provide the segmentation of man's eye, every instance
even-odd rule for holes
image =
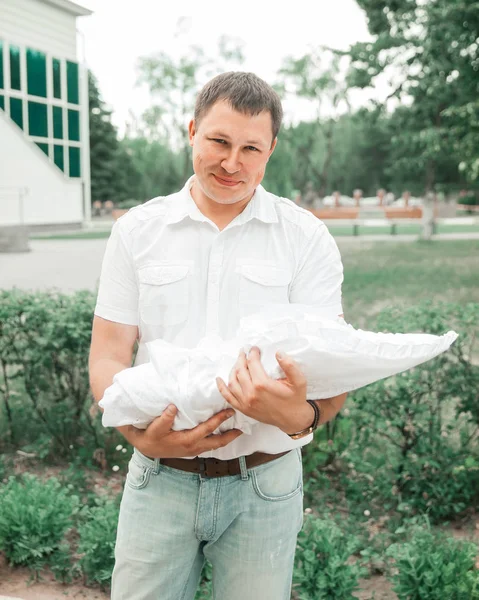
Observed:
[[[257,153],[258,149],[257,148],[252,146],[248,146],[247,149],[249,150],[256,151]]]
[[[226,141],[222,139],[213,139],[213,141],[218,143],[221,144],[226,144]]]

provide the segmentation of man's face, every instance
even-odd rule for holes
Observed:
[[[253,116],[235,111],[226,101],[217,101],[202,118],[197,127],[194,120],[190,121],[189,130],[190,145],[193,149],[193,166],[198,187],[195,192],[219,204],[232,204],[250,199],[263,178],[267,162],[275,147],[276,139],[272,142],[272,121],[269,111],[263,111],[259,115]]]

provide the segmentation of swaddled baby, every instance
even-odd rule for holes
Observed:
[[[143,429],[172,402],[178,409],[173,428],[179,430],[192,428],[229,406],[217,388],[216,378],[220,377],[226,382],[242,347],[246,353],[255,345],[260,349],[262,366],[270,377],[278,379],[285,376],[274,357],[277,351],[285,352],[299,364],[307,380],[307,399],[329,398],[404,371],[429,360],[447,350],[458,337],[452,330],[443,335],[374,333],[355,329],[341,318],[333,319],[323,317],[313,306],[294,304],[265,306],[260,312],[242,319],[235,339],[224,341],[217,337],[202,339],[195,349],[177,347],[160,339],[146,343],[151,362],[123,370],[114,376],[113,383],[105,392],[99,404],[104,409],[102,425],[116,427],[130,424]],[[236,410],[235,416],[221,425],[217,432],[235,428],[249,434],[257,422]]]

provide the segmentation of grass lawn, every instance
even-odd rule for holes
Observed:
[[[69,233],[65,233],[37,235],[34,234],[29,237],[33,240],[40,240],[45,239],[49,240],[88,239],[105,239],[109,237],[110,231],[76,231]],[[479,233],[479,225],[439,225],[436,233]],[[366,235],[387,235],[391,233],[391,227],[365,227],[360,227],[359,233],[359,237]],[[353,235],[353,226],[347,227],[328,223],[328,228],[334,236],[349,236]],[[416,225],[399,225],[396,230],[397,234],[406,234],[419,235],[421,231],[421,224]]]
[[[437,229],[437,233],[479,233],[479,225],[439,225]],[[391,234],[391,227],[369,227],[365,226],[359,228],[359,237],[362,235],[380,235]],[[396,229],[396,234],[410,234],[419,235],[421,231],[421,225],[407,224],[409,225],[398,225]],[[353,227],[336,226],[333,224],[328,224],[328,228],[334,236],[349,236],[353,235]]]
[[[425,299],[458,303],[479,302],[479,240],[436,241],[426,242],[375,242],[343,243],[338,239],[344,265],[343,303],[346,319],[355,326],[363,326],[374,323],[374,317],[382,309],[388,306],[412,306]]]

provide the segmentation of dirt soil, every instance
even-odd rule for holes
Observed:
[[[84,600],[106,600],[110,598],[109,594],[96,589],[83,586],[79,584],[62,584],[55,582],[52,576],[42,575],[44,581],[28,583],[30,576],[29,570],[21,568],[10,569],[3,562],[0,567],[0,594],[6,595],[12,598],[24,600],[63,600],[67,599]],[[397,596],[391,589],[391,584],[382,576],[375,576],[367,580],[360,580],[360,590],[353,595],[359,600],[397,600]]]

